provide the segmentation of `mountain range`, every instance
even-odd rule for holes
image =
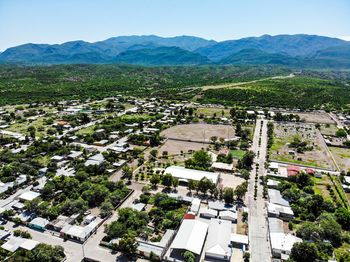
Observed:
[[[166,38],[153,35],[145,36],[122,36],[110,38],[103,41],[91,43],[83,41],[73,41],[60,44],[26,44],[10,48],[0,54],[0,63],[5,64],[72,64],[76,63],[97,64],[113,63],[118,64],[130,64],[150,66],[191,65],[219,64],[224,65],[279,65],[296,67],[327,68],[350,68],[350,42],[335,38],[313,35],[298,34],[296,35],[278,35],[274,36],[266,35],[219,42],[191,36],[180,36]]]

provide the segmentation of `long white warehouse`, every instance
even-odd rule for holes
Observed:
[[[207,178],[216,184],[218,182],[219,176],[217,173],[205,171],[190,169],[184,168],[186,167],[176,166],[171,166],[167,168],[166,169],[164,173],[165,174],[170,174],[174,177],[178,178],[179,180],[183,182],[187,182],[190,180],[200,181],[203,177]]]

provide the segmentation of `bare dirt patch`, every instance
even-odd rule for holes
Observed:
[[[174,139],[178,139],[196,142],[210,142],[210,138],[213,136],[217,136],[219,138],[223,138],[225,139],[234,137],[234,129],[232,126],[226,125],[201,124],[200,124],[187,124],[183,125],[178,125],[165,130],[160,134],[168,138]]]
[[[326,113],[314,113],[309,112],[311,113],[297,113],[297,116],[298,114],[303,121],[304,119],[306,123],[312,123],[329,124],[333,124],[335,123],[330,116]]]
[[[292,163],[323,168],[334,169],[334,164],[331,157],[328,152],[326,145],[320,133],[313,124],[291,123],[275,123],[274,134],[274,143],[271,149],[271,158],[275,160]],[[308,145],[313,147],[313,150],[302,153],[297,153],[294,149],[295,154],[291,154],[291,152],[289,152],[294,150],[287,145],[293,141],[294,136],[298,136],[302,141],[306,141]]]
[[[168,155],[178,155],[182,153],[180,152],[187,153],[188,153],[189,150],[196,151],[207,148],[209,144],[190,142],[172,140],[168,140],[160,147],[159,151],[159,155],[162,155],[164,151],[168,151]]]
[[[232,174],[224,173],[220,173],[220,182],[219,182],[224,188],[227,187],[235,188],[239,185],[243,183],[245,180],[241,177],[236,176]]]

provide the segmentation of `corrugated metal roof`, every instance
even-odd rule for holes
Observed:
[[[201,221],[197,220],[183,220],[183,221],[172,244],[170,248],[173,249],[181,249],[190,251],[195,254],[200,255],[204,243],[208,228],[207,224]]]

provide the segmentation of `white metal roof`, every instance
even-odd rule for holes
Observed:
[[[70,152],[72,153],[67,156],[71,158],[76,158],[82,155],[84,153],[80,151],[72,151]]]
[[[274,213],[278,215],[280,215],[280,213],[286,214],[292,216],[294,215],[294,213],[292,209],[290,207],[278,205],[279,204],[268,203],[268,212],[270,213]]]
[[[170,174],[174,177],[181,179],[187,180],[193,180],[198,181],[205,177],[212,181],[212,182],[216,184],[218,180],[218,174],[213,172],[203,171],[199,170],[189,169],[179,166],[171,166],[167,168],[166,169],[164,173],[165,174]]]
[[[278,169],[279,167],[279,163],[275,162],[271,162],[269,165],[269,168],[272,169]]]
[[[208,232],[208,236],[206,241],[205,250],[206,255],[217,255],[230,257],[232,253],[232,251],[230,247],[229,246],[231,242],[231,223],[227,221],[216,219],[211,219],[209,226]]]
[[[181,249],[190,251],[195,254],[200,255],[204,243],[208,228],[208,225],[202,221],[189,219],[185,219],[182,223],[172,244],[170,248],[173,249]]]
[[[1,248],[11,252],[14,252],[20,247],[27,250],[31,250],[35,248],[39,243],[39,242],[29,239],[27,239],[19,237],[11,237],[8,241],[1,246]]]
[[[249,239],[247,235],[238,234],[234,233],[232,233],[231,236],[231,242],[236,243],[248,245],[249,241]]]
[[[31,250],[35,248],[35,247],[40,243],[34,240],[28,239],[27,239],[22,243],[21,242],[20,247],[27,250]]]
[[[286,253],[286,252],[290,253],[293,246],[295,242],[302,242],[302,239],[299,238],[291,234],[279,233],[270,233],[270,237],[271,245],[272,249],[279,250]]]
[[[268,179],[267,184],[267,186],[277,186],[281,183],[279,181],[271,179]]]
[[[219,218],[226,220],[228,220],[232,221],[237,220],[237,213],[231,211],[225,210],[224,211],[220,211],[219,214]]]
[[[215,201],[208,201],[208,205],[210,209],[219,210],[225,210],[225,203],[221,201],[217,201],[219,200]]]
[[[136,210],[137,211],[141,211],[145,208],[146,204],[139,202],[141,203],[134,204],[132,205],[132,209]]]
[[[207,208],[201,208],[199,212],[201,216],[206,217],[211,217],[215,218],[217,216],[218,212],[215,210]]]
[[[283,221],[281,219],[269,217],[268,219],[269,227],[269,232],[272,233],[283,233],[284,231],[283,225]]]
[[[30,224],[39,226],[43,228],[46,227],[47,224],[49,224],[49,221],[46,219],[39,217],[37,217],[33,219],[30,223]]]
[[[344,178],[345,182],[350,184],[350,176],[344,176]]]
[[[233,169],[233,164],[229,164],[220,162],[213,162],[211,167],[215,169],[219,169],[223,170],[232,171]]]
[[[191,204],[191,208],[189,209],[193,212],[197,213],[199,210],[201,204],[201,200],[198,198],[193,198]]]
[[[31,191],[28,191],[23,193],[18,197],[21,199],[25,201],[30,201],[40,196],[40,193],[35,192]]]
[[[277,204],[285,206],[290,206],[288,201],[283,198],[280,192],[280,191],[273,189],[268,189],[268,193],[269,199],[271,203]]]

